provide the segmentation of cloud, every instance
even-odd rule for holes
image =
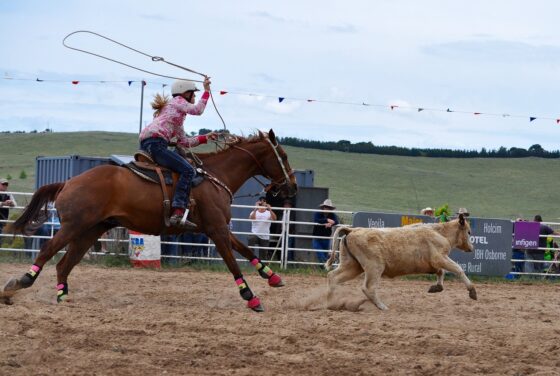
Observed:
[[[426,46],[421,49],[426,54],[439,57],[457,60],[472,61],[495,62],[505,63],[509,62],[516,63],[544,63],[557,62],[560,58],[560,46],[548,45],[536,45],[518,41],[496,40],[487,39],[489,40],[466,40],[437,44]]]
[[[357,33],[358,29],[354,25],[346,23],[347,24],[339,25],[335,25],[327,26],[327,30],[338,33]]]
[[[282,17],[276,16],[269,13],[265,11],[256,11],[258,12],[254,12],[250,13],[250,15],[256,18],[261,18],[266,20],[275,22],[280,23],[285,23],[292,22]]]

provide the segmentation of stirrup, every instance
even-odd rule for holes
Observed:
[[[185,218],[183,220],[183,217],[178,215],[172,215],[169,221],[171,226],[187,229],[196,229],[197,225],[194,223]]]

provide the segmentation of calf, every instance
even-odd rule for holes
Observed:
[[[470,231],[470,226],[461,213],[458,218],[447,223],[427,224],[418,224],[397,228],[358,228],[338,227],[333,236],[331,254],[325,265],[326,269],[330,270],[336,256],[337,244],[340,244],[340,263],[338,268],[328,273],[328,287],[327,304],[329,308],[334,308],[333,296],[336,285],[355,278],[363,272],[365,276],[362,291],[380,310],[388,309],[379,299],[376,290],[382,276],[393,277],[410,274],[433,273],[437,274],[437,283],[429,288],[429,293],[442,292],[443,286],[444,270],[452,272],[460,277],[467,287],[471,299],[477,300],[476,290],[460,266],[449,257],[449,253],[454,247],[467,252],[473,252],[473,246],[469,239]],[[343,236],[341,242],[338,236]]]

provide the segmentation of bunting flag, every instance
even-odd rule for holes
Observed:
[[[293,98],[282,96],[278,96],[241,92],[236,92],[221,90],[218,93],[223,96],[227,94],[232,95],[247,96],[251,96],[277,99],[279,103],[283,103],[287,99],[291,101],[303,101],[309,103],[313,102],[343,105],[357,105],[371,107],[375,107],[392,111],[411,109],[416,110],[418,113],[427,111],[434,112],[459,113],[464,114],[470,114],[476,116],[499,116],[504,118],[509,117],[529,119],[529,123],[538,120],[553,120],[556,124],[560,124],[560,117],[550,117],[519,115],[513,115],[506,113],[494,113],[475,111],[466,111],[452,110],[449,107],[445,109],[406,106],[400,105],[394,105],[372,104],[364,101],[358,102],[350,102],[340,101],[297,98]],[[98,83],[102,84],[121,83],[127,83],[129,87],[134,83],[138,82],[145,86],[154,84],[164,89],[168,84],[159,82],[155,82],[143,80],[118,80],[114,81],[100,80],[66,80],[44,79],[38,77],[34,78],[17,78],[9,76],[5,71],[3,79],[15,81],[33,81],[42,83],[47,82],[53,82],[70,83],[73,85],[77,85],[81,83]]]

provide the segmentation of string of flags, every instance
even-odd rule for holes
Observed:
[[[418,107],[393,104],[392,105],[382,104],[375,104],[364,102],[351,102],[313,99],[278,96],[251,93],[220,90],[219,92],[220,96],[231,95],[247,96],[265,98],[271,98],[276,100],[280,103],[287,101],[292,101],[312,103],[321,103],[343,105],[349,105],[380,108],[392,111],[397,111],[402,109],[411,110],[418,112],[441,112],[450,113],[471,114],[475,116],[490,116],[508,118],[524,118],[532,122],[536,120],[554,120],[556,124],[560,124],[560,117],[556,118],[539,116],[517,115],[505,113],[494,113],[488,112],[459,110],[448,108],[443,109],[437,108]],[[112,83],[126,83],[130,86],[135,83],[140,83],[144,86],[149,85],[157,85],[164,89],[168,84],[157,82],[142,80],[65,80],[33,78],[15,78],[5,75],[3,79],[18,81],[55,82],[71,83],[73,85],[78,85],[81,83],[97,83],[101,84]]]

